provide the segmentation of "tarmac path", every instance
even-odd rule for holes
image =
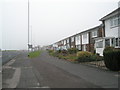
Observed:
[[[27,57],[27,52],[22,52],[19,56],[12,60],[8,63],[3,66],[3,88],[118,88],[118,80],[119,76],[117,72],[107,71],[96,68],[90,67],[85,65],[77,64],[72,63],[64,60],[59,59],[55,57],[49,56],[47,52],[46,51],[42,51],[41,55],[39,57],[32,59],[31,59]]]

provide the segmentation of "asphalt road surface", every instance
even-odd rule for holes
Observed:
[[[6,63],[13,58],[20,54],[21,51],[17,51],[7,50],[6,51],[2,51],[2,64],[5,64]]]
[[[39,57],[32,59],[28,58],[27,56],[27,52],[23,52],[17,57],[13,59],[3,66],[3,83],[2,81],[3,88],[118,88],[118,78],[119,76],[117,72],[108,71],[99,69],[84,65],[79,64],[75,64],[67,61],[58,59],[54,57],[47,55],[49,54],[45,51],[43,51]]]

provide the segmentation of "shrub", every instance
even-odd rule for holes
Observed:
[[[56,54],[54,50],[48,50],[49,54],[50,55],[55,56]]]
[[[55,52],[60,53],[61,53],[62,50],[58,50]]]
[[[50,53],[54,52],[54,50],[48,50],[49,54]]]
[[[68,51],[66,50],[61,50],[61,54],[63,55],[67,55],[68,53]]]
[[[105,52],[113,51],[114,49],[114,47],[107,47],[104,49],[104,53]]]
[[[77,60],[77,58],[76,54],[70,54],[66,56],[65,55],[65,59],[69,60],[73,60],[73,61]]]
[[[116,49],[112,47],[106,47],[103,52],[104,57],[104,61],[107,68],[113,71],[119,71],[120,69],[120,60],[119,62],[120,58],[120,49]]]
[[[92,53],[90,52],[85,51],[81,51],[77,53],[78,62],[82,62],[91,61],[92,57]]]
[[[100,54],[92,54],[90,58],[90,61],[99,61],[103,60],[103,57],[101,56],[98,55]]]
[[[73,54],[78,52],[78,49],[74,48],[69,48],[68,50],[69,54]]]

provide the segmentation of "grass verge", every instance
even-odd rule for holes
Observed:
[[[34,58],[40,56],[41,51],[33,51],[35,52],[30,52],[29,55],[30,58]]]

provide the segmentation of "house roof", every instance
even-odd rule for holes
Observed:
[[[88,32],[94,30],[98,28],[98,29],[103,26],[102,25],[101,23],[100,25],[89,29],[81,32],[78,34]]]
[[[105,16],[104,17],[99,20],[102,21],[103,21],[112,17],[116,15],[120,14],[120,7],[118,8]]]
[[[102,24],[101,24],[97,26],[84,31],[80,32],[76,34],[74,34],[65,38],[58,41],[56,43],[60,42],[69,38],[77,35],[91,31],[96,29],[97,28],[103,27],[102,26]]]

